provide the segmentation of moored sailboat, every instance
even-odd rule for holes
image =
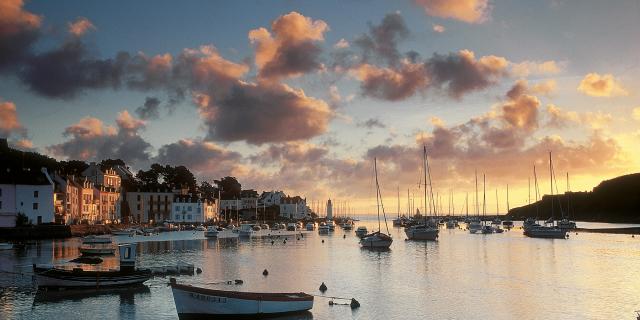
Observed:
[[[524,227],[524,235],[535,238],[544,238],[565,239],[567,235],[567,230],[558,227],[553,225],[554,208],[553,203],[553,178],[554,180],[553,171],[553,166],[552,161],[551,152],[549,152],[549,165],[551,192],[551,215],[549,219],[552,222],[549,224],[541,225],[534,223],[535,224],[530,224]],[[537,193],[537,176],[536,178],[536,195]],[[534,177],[535,175],[535,166],[534,168]]]
[[[436,207],[434,201],[432,184],[429,165],[428,164],[428,159],[426,146],[423,146],[423,150],[424,196],[425,213],[424,216],[424,223],[415,225],[405,228],[405,234],[409,240],[437,240],[439,233],[439,229],[431,224],[427,222],[427,185],[430,189],[430,199],[428,203],[434,216],[436,216]],[[429,181],[427,184],[427,174]]]
[[[386,219],[386,215],[384,212],[384,207],[382,203],[382,198],[379,185],[377,171],[377,163],[374,157],[374,169],[376,188],[376,197],[378,220],[378,231],[365,235],[360,241],[361,246],[364,248],[379,248],[384,249],[389,248],[393,241],[390,235],[381,233],[380,211],[381,207],[385,221],[385,225],[389,233]]]

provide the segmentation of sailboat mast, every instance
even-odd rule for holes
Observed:
[[[423,163],[424,169],[423,167],[424,175],[424,184],[425,182],[424,189],[424,218],[425,224],[426,226],[427,218],[427,190],[427,162],[427,155],[426,146],[423,146]],[[435,214],[435,208],[434,210],[434,216]]]
[[[485,221],[484,221],[486,214],[486,175],[483,173],[483,211],[482,210],[483,216],[483,224],[485,224]]]
[[[496,197],[496,216],[499,215],[499,208],[498,195],[498,191],[496,187],[496,191],[495,189],[496,193],[495,192]]]
[[[397,217],[399,220],[400,216],[400,199],[399,188],[399,184],[397,187]]]
[[[510,210],[509,201],[509,188],[507,183],[507,190],[506,194],[507,204],[507,214],[508,214]]]
[[[538,206],[538,200],[539,190],[537,180],[537,176],[535,163],[533,167],[534,177],[534,185],[535,191],[534,189],[535,194],[535,198],[536,204],[535,202],[536,212],[536,220],[537,220],[539,215]]]
[[[380,212],[379,193],[378,181],[377,170],[377,161],[375,157],[374,158],[374,170],[376,186],[376,191],[377,215],[379,227],[378,231],[380,232],[381,228],[380,219]]]
[[[475,201],[476,213],[479,217],[479,209],[478,192],[478,186],[477,169],[475,172]]]
[[[469,214],[468,205],[468,191],[466,194],[465,200],[466,216],[468,219],[468,212]]]
[[[550,192],[551,198],[551,217],[553,220],[554,215],[553,200],[553,180],[552,165],[551,150],[549,153],[549,168],[550,178],[551,194]]]

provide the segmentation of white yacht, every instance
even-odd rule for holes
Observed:
[[[241,224],[238,230],[238,233],[240,237],[250,237],[254,235],[255,234],[254,225],[252,224]]]
[[[223,229],[219,227],[213,226],[209,226],[205,232],[204,235],[205,237],[209,237],[213,238],[218,237],[219,234]]]

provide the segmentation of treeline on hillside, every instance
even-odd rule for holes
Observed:
[[[122,179],[123,188],[128,191],[134,191],[138,189],[185,188],[194,193],[200,193],[207,199],[217,198],[219,193],[222,199],[239,199],[243,197],[257,197],[258,193],[254,189],[243,190],[240,182],[234,177],[228,176],[211,182],[202,180],[199,185],[192,172],[186,166],[172,166],[153,163],[148,170],[140,170],[134,174],[134,179]],[[34,152],[22,151],[10,148],[5,144],[0,146],[0,166],[3,173],[20,170],[24,168],[38,169],[44,167],[51,173],[56,172],[63,175],[80,177],[89,166],[87,162],[79,160],[58,161],[53,158]],[[106,159],[99,162],[98,166],[104,171],[117,165],[128,168],[125,162],[120,159]]]
[[[553,214],[555,218],[560,218],[562,214],[576,220],[583,221],[640,223],[640,172],[603,181],[590,192],[570,192],[560,195],[546,195],[538,202],[516,208],[511,209],[507,215],[512,219],[523,219],[529,217],[537,217],[542,220],[551,217],[553,198]]]

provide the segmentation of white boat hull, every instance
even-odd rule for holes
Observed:
[[[180,317],[203,317],[215,315],[227,316],[273,315],[307,311],[313,308],[313,299],[309,300],[291,301],[252,300],[222,296],[200,292],[187,291],[171,286],[177,312]]]
[[[392,243],[392,241],[391,237],[387,236],[382,236],[375,234],[371,235],[368,235],[361,239],[360,243],[363,248],[389,248]]]

